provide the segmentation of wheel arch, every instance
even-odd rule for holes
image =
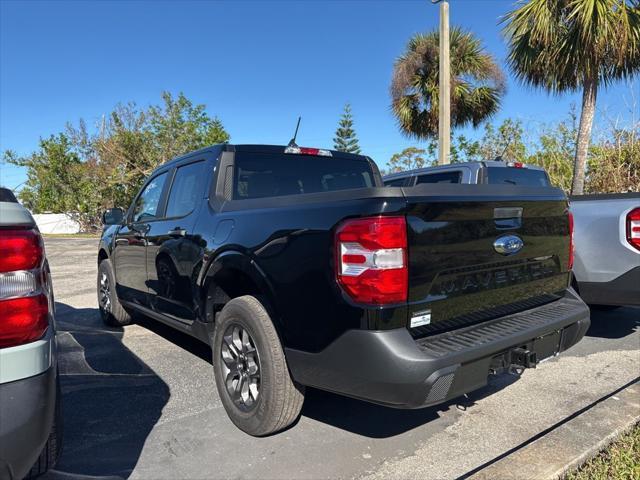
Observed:
[[[201,308],[207,323],[215,321],[215,317],[228,301],[243,295],[251,295],[258,296],[267,303],[265,306],[271,315],[277,328],[281,328],[281,321],[277,314],[274,289],[265,272],[248,256],[238,251],[225,251],[216,257],[208,267],[201,288]]]
[[[102,247],[99,249],[97,261],[98,265],[104,260],[109,258],[109,257],[105,248],[103,247]]]

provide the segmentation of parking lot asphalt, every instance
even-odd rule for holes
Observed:
[[[492,379],[489,386],[466,397],[441,406],[419,410],[396,410],[309,389],[300,420],[285,432],[266,438],[253,438],[238,430],[228,419],[216,392],[208,346],[148,319],[122,329],[104,328],[99,319],[96,299],[97,239],[51,238],[44,239],[53,277],[56,301],[63,400],[64,428],[64,451],[55,470],[44,477],[48,480],[96,477],[146,479],[175,478],[455,478],[486,465],[513,448],[637,378],[640,374],[640,308],[630,308],[593,312],[591,328],[581,343],[563,354],[525,372],[521,377],[503,376]]]

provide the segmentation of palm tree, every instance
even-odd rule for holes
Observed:
[[[504,29],[510,48],[508,61],[516,76],[526,84],[544,89],[554,94],[582,90],[582,107],[575,154],[572,194],[582,194],[585,180],[585,168],[595,110],[597,93],[600,85],[607,86],[615,81],[633,76],[640,69],[640,0],[531,0],[526,3],[522,3],[502,20],[506,25]]]
[[[398,121],[400,130],[407,136],[422,139],[438,137],[439,81],[439,34],[437,30],[424,34],[417,34],[410,39],[405,52],[395,62],[391,87],[392,109]],[[464,31],[457,26],[450,30],[451,111],[451,126],[458,127],[471,124],[475,127],[498,111],[502,95],[505,93],[505,82],[503,73],[493,57],[484,51],[480,41],[472,33]]]

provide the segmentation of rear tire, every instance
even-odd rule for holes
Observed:
[[[304,387],[295,383],[291,377],[277,332],[265,307],[256,297],[246,295],[233,299],[226,304],[216,321],[212,347],[213,353],[213,364],[217,389],[223,405],[231,421],[240,429],[253,436],[264,436],[283,430],[294,422],[299,416],[304,400]]]
[[[99,265],[98,270],[97,287],[99,311],[102,319],[105,324],[112,327],[121,327],[130,324],[132,320],[130,315],[121,304],[118,298],[115,288],[115,277],[110,260],[104,259]]]
[[[54,418],[50,434],[37,460],[25,478],[25,479],[32,479],[42,475],[54,467],[60,455],[62,448],[62,434],[63,430],[62,425],[61,394],[59,377],[56,378],[56,398]]]

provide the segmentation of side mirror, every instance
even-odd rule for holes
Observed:
[[[112,208],[105,211],[102,216],[102,220],[104,225],[112,225],[121,224],[123,220],[125,215],[124,211],[120,208]]]

